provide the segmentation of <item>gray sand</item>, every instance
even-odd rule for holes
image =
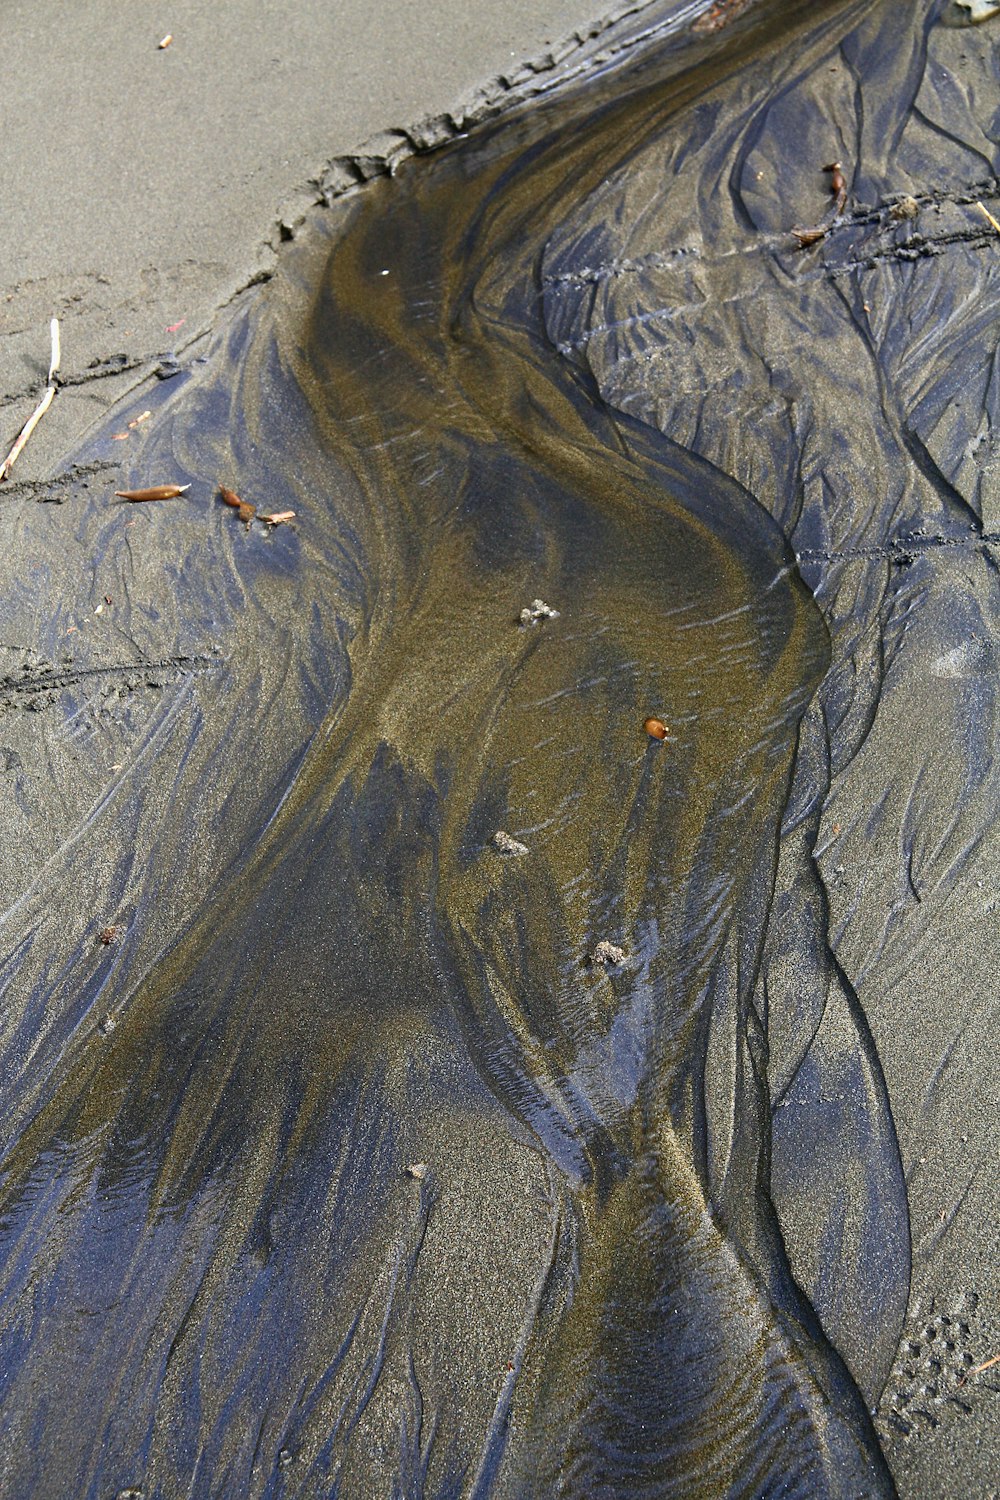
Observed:
[[[353,0],[348,6],[299,5],[291,19],[279,7],[176,5],[141,22],[106,4],[66,12],[50,3],[23,9],[9,39],[2,123],[9,173],[0,279],[3,293],[0,351],[0,444],[5,450],[44,384],[50,316],[61,318],[66,384],[19,463],[10,491],[49,477],[91,427],[165,359],[200,355],[223,309],[273,271],[309,205],[412,149],[400,126],[436,116],[415,141],[445,138],[492,110],[507,91],[541,88],[565,51],[550,44],[588,26],[581,0],[481,7],[474,27],[462,7],[396,7],[373,40],[368,8]],[[996,1072],[987,1065],[996,961],[995,883],[1000,856],[992,829],[954,861],[957,877],[939,893],[917,881],[905,894],[908,928],[864,993],[892,1095],[914,1232],[914,1272],[900,1349],[879,1419],[897,1483],[908,1500],[965,1490],[987,1495],[997,1443],[994,1385],[983,1382],[968,1413],[948,1407],[945,1424],[902,1438],[884,1423],[938,1365],[963,1371],[996,1353],[996,1189],[986,1170],[966,1178],[963,1153],[997,1111]],[[875,910],[897,874],[897,845],[871,843],[864,822],[899,743],[938,766],[937,793],[949,777],[932,756],[944,715],[922,674],[930,645],[920,655],[897,722],[883,704],[859,771],[845,775],[826,811],[817,860],[847,976],[861,991],[874,942],[854,909]],[[69,830],[82,824],[106,777],[149,732],[161,683],[146,678],[148,706],[109,716],[105,741],[46,743],[39,714],[18,713],[16,735],[0,745],[33,780],[32,801],[4,824],[3,882],[20,894]],[[510,1285],[522,1300],[533,1294],[530,1267],[548,1252],[538,1159],[491,1119],[482,1128],[503,1181],[490,1199],[444,1194],[430,1226],[462,1273],[461,1224],[478,1211],[497,1245],[495,1289],[469,1279],[468,1297],[490,1305]],[[199,817],[251,822],[310,724],[280,723],[275,713],[236,793],[200,784]],[[85,665],[121,641],[83,647],[109,623],[99,601],[116,587],[88,571],[88,538],[80,530],[63,558],[72,650]],[[148,964],[192,915],[197,883],[217,878],[207,840],[172,870],[144,916]],[[38,556],[54,557],[74,509],[26,505],[10,509],[5,543],[23,571]],[[162,678],[193,659],[159,652],[199,649],[196,626],[168,601],[162,617],[140,618],[132,645],[164,660]],[[161,571],[175,562],[176,535],[154,516],[128,576],[136,597],[155,598]],[[502,1312],[505,1346],[482,1351],[495,1386],[503,1382],[522,1314],[514,1296]],[[237,732],[244,690],[278,697],[284,667],[276,652],[257,685],[247,668],[230,697]],[[169,765],[163,789],[135,793],[135,827],[153,844],[143,822],[170,815]],[[98,841],[72,865],[83,893],[101,893],[103,852]],[[434,1140],[430,1122],[408,1161],[459,1152],[458,1132]],[[790,1196],[783,1229],[810,1238],[814,1204]],[[505,1215],[530,1201],[538,1219],[533,1238],[505,1234]],[[944,680],[986,677],[960,654],[937,663]],[[980,997],[969,1027],[954,1021],[964,992]],[[410,1185],[420,1234],[431,1198]],[[1,643],[11,672],[27,635]],[[106,955],[81,934],[79,944],[95,967]],[[766,492],[747,459],[737,478]],[[992,494],[983,494],[981,520],[995,528]],[[462,1181],[478,1176],[475,1150],[461,1168]],[[399,1112],[419,1117],[406,1083]],[[828,561],[805,537],[802,558]],[[946,553],[963,588],[961,552]],[[829,364],[849,371],[850,356],[828,354]],[[733,431],[765,430],[753,414]],[[522,57],[536,57],[539,71],[511,67]],[[310,255],[308,244],[296,243],[291,259]],[[119,1030],[123,1079],[130,1062]],[[163,52],[155,44],[168,31],[175,41]],[[31,618],[30,582],[22,614]]]
[[[505,0],[500,4],[412,0],[374,5],[367,0],[300,0],[292,6],[229,0],[208,7],[186,0],[136,11],[102,0],[75,6],[42,0],[6,13],[0,130],[4,165],[3,232],[0,241],[0,445],[8,445],[34,405],[48,362],[48,320],[62,319],[64,391],[22,457],[15,478],[41,477],[107,407],[162,359],[187,349],[240,290],[272,272],[280,239],[300,218],[331,160],[400,148],[399,138],[384,134],[451,111],[458,124],[475,117],[518,76],[544,84],[546,73],[576,38],[604,26],[594,17],[642,10],[643,4],[601,5],[599,0]],[[168,33],[174,40],[165,51],[156,45]]]

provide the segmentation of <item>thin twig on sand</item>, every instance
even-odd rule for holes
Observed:
[[[52,318],[50,323],[51,351],[47,385],[43,396],[21,430],[14,444],[0,468],[0,481],[6,480],[19,456],[42,417],[51,405],[57,390],[56,377],[60,362],[60,341],[59,324],[57,318]]]
[[[975,205],[989,222],[997,233],[1000,234],[1000,223],[984,205],[981,201],[977,200]]]
[[[957,1384],[956,1389],[964,1385],[971,1377],[984,1372],[1000,1363],[1000,1355],[997,1355],[968,1370]]]

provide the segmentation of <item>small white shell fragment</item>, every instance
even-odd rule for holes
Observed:
[[[522,627],[532,626],[543,619],[553,619],[559,617],[559,611],[553,608],[538,597],[531,604],[520,611],[519,619]]]
[[[956,0],[956,4],[964,11],[968,13],[968,17],[973,24],[990,18],[1000,12],[1000,4],[995,0]]]
[[[422,1181],[425,1179],[429,1169],[429,1164],[425,1162],[420,1162],[409,1165],[406,1169],[406,1174],[417,1181]]]
[[[493,842],[496,848],[503,853],[514,856],[526,856],[529,852],[528,847],[505,832],[500,830],[493,835]]]
[[[623,963],[627,956],[624,949],[606,940],[601,940],[596,946],[592,955],[592,962],[596,965],[617,965]]]

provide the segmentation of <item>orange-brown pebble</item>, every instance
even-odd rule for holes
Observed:
[[[646,733],[651,737],[661,741],[666,739],[668,731],[667,726],[659,719],[655,717],[649,717],[644,722],[643,726]]]

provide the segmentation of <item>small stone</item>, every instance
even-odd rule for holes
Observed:
[[[892,204],[890,211],[890,218],[896,221],[913,219],[918,216],[920,209],[918,201],[910,195],[905,195]]]
[[[592,955],[592,962],[596,965],[618,965],[624,962],[627,956],[625,950],[606,940],[601,940],[596,946]]]
[[[425,1162],[420,1162],[409,1165],[406,1169],[407,1175],[419,1182],[424,1181],[429,1170],[429,1164]]]
[[[544,619],[553,619],[559,617],[559,612],[537,597],[530,605],[520,611],[519,620],[522,627],[529,627]]]
[[[529,851],[528,847],[500,829],[493,835],[493,843],[498,850],[505,854],[518,857],[527,855]]]

